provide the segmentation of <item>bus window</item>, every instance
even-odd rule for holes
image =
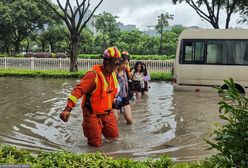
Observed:
[[[184,44],[184,50],[183,63],[203,63],[204,57],[203,58],[204,54],[204,42],[190,41],[185,41]]]
[[[207,46],[207,63],[210,64],[215,64],[234,65],[241,65],[246,64],[248,63],[247,56],[248,47],[248,43],[247,41],[239,40],[209,40]]]
[[[192,42],[186,42],[185,49],[185,61],[193,61],[193,48],[192,50],[193,46]]]
[[[203,61],[204,49],[204,42],[196,42],[195,45],[195,61]]]
[[[210,64],[220,64],[222,62],[223,52],[223,45],[221,41],[209,41],[207,47],[207,63]]]

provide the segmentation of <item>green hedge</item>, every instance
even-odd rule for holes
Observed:
[[[73,72],[65,71],[46,70],[25,70],[7,69],[0,69],[0,76],[5,77],[39,77],[58,78],[81,78],[86,71]],[[151,80],[152,80],[168,81],[172,79],[172,74],[170,73],[151,73]]]
[[[171,81],[173,76],[171,72],[165,73],[158,72],[156,73],[150,73],[151,79],[152,80],[167,81]]]
[[[131,60],[163,60],[174,59],[175,57],[175,55],[168,56],[164,55],[131,55]],[[98,59],[100,58],[100,54],[79,54],[79,58],[90,59]]]
[[[23,58],[25,56],[22,54],[11,55],[5,54],[0,54],[0,57],[12,57]]]
[[[35,156],[28,151],[23,149],[17,149],[16,147],[5,145],[0,148],[0,164],[28,164],[32,168],[41,168],[46,167],[53,168],[57,167],[64,168],[78,168],[82,167],[89,168],[201,168],[199,167],[205,168],[209,168],[214,166],[208,161],[201,161],[189,163],[175,163],[169,158],[165,155],[161,155],[159,159],[153,159],[149,158],[142,161],[136,161],[131,159],[123,158],[116,158],[114,159],[98,152],[96,153],[89,153],[77,154],[63,151],[47,152],[40,152]]]
[[[25,70],[7,69],[0,69],[0,76],[5,77],[39,77],[56,78],[78,78],[82,77],[82,76],[86,71],[73,72],[65,71],[46,70]]]
[[[165,56],[167,55],[131,55],[131,60],[165,60],[174,59],[175,57],[175,55]],[[100,54],[79,54],[79,58],[88,59],[101,59]],[[25,56],[22,54],[16,54],[15,56],[6,54],[0,54],[0,57],[13,57],[22,58]],[[52,54],[52,58],[56,57],[55,56],[55,53],[50,53]]]

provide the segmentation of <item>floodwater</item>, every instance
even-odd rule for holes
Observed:
[[[61,149],[74,152],[93,152],[98,151],[103,152],[112,157],[126,157],[136,159],[142,159],[146,157],[153,157],[157,158],[161,154],[165,153],[177,161],[186,161],[202,159],[211,155],[215,152],[206,150],[209,146],[202,139],[210,139],[209,135],[209,131],[213,126],[214,122],[219,121],[218,116],[218,108],[217,104],[219,97],[214,93],[174,92],[171,84],[164,82],[150,82],[149,96],[138,100],[132,101],[131,105],[135,121],[133,125],[125,125],[124,117],[120,114],[120,119],[119,128],[120,136],[119,140],[112,142],[104,141],[102,147],[98,148],[92,147],[87,145],[87,141],[83,134],[81,126],[82,118],[80,104],[72,110],[72,114],[68,123],[63,122],[58,118],[59,114],[64,107],[68,96],[78,80],[72,79],[41,79],[19,78],[0,78],[0,144],[10,144],[36,152],[38,150],[51,151]]]

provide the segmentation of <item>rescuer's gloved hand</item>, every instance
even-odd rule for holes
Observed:
[[[64,121],[65,122],[67,122],[69,120],[70,114],[72,109],[68,107],[64,107],[66,108],[60,113],[60,119]]]

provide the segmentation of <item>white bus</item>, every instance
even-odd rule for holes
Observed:
[[[228,87],[223,83],[225,79],[233,78],[237,89],[242,93],[248,92],[248,30],[240,29],[213,29],[209,30],[203,29],[197,30],[186,30],[181,33],[179,37],[176,55],[173,79],[174,90],[183,90],[194,91],[196,92],[209,90],[216,91],[212,86],[220,86],[223,88]]]

